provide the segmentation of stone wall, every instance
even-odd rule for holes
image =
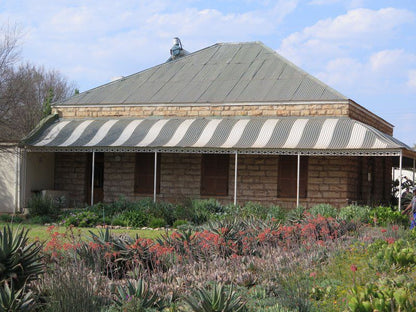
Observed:
[[[237,199],[239,204],[243,204],[248,201],[257,201],[267,203],[276,203],[277,196],[278,162],[278,156],[250,155],[238,155],[237,193]],[[232,183],[232,194],[234,197],[234,158],[232,164]]]
[[[137,117],[144,118],[153,116],[164,117],[182,117],[187,118],[220,116],[218,117],[245,116],[267,116],[271,117],[282,116],[337,116],[335,117],[346,116],[361,121],[374,127],[392,136],[393,129],[390,125],[358,105],[353,103],[329,103],[327,104],[265,104],[261,105],[245,104],[238,105],[230,104],[190,105],[156,105],[146,106],[142,105],[122,106],[103,106],[73,107],[58,106],[53,108],[53,113],[57,113],[61,118],[80,118],[103,117]]]
[[[315,157],[309,156],[308,197],[300,199],[300,204],[305,207],[311,207],[316,204],[329,203],[337,207],[341,207],[354,202],[361,204],[379,204],[389,198],[389,191],[391,176],[391,158],[381,157]],[[279,205],[287,209],[296,207],[296,198],[277,198],[278,164],[279,156],[257,155],[238,155],[237,202],[241,205],[248,201]],[[156,198],[166,201],[179,201],[186,198],[201,198],[200,191],[201,154],[176,154],[162,153],[161,158],[160,193]],[[135,153],[104,153],[104,202],[111,202],[122,196],[130,200],[136,200],[146,197],[153,197],[153,194],[134,194],[134,179]],[[85,202],[87,153],[56,153],[55,178],[55,188],[61,190],[70,192],[71,199],[76,202]],[[234,155],[230,155],[229,178],[229,195],[216,198],[224,204],[232,203],[234,198]],[[370,182],[368,174],[371,170]]]
[[[111,202],[117,200],[120,196],[124,196],[129,200],[135,200],[134,195],[134,185],[135,163],[135,153],[104,153],[104,202]]]
[[[76,206],[84,204],[86,200],[87,176],[87,161],[88,153],[55,153],[55,179],[54,186],[55,190],[65,191],[69,192],[71,206]]]

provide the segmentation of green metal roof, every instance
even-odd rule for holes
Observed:
[[[349,100],[347,98],[314,77],[305,72],[260,42],[250,42],[248,43],[219,43],[185,56],[173,61],[164,63],[132,75],[76,95],[57,105],[89,105],[106,104],[110,105],[125,104],[179,104],[269,102],[323,101],[332,101]]]

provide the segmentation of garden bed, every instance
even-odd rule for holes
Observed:
[[[41,311],[278,311],[395,311],[415,311],[416,299],[412,296],[416,291],[416,253],[413,247],[416,242],[416,232],[407,229],[401,224],[406,220],[387,207],[370,208],[353,206],[337,210],[327,205],[320,205],[308,210],[299,208],[285,214],[277,209],[271,210],[252,204],[249,208],[235,207],[239,214],[223,214],[210,217],[210,222],[198,225],[190,224],[170,232],[147,231],[143,233],[158,233],[158,237],[152,239],[135,233],[116,233],[110,229],[83,230],[73,227],[61,228],[49,227],[46,232],[47,236],[39,253],[43,272],[38,279],[25,284],[18,300],[25,302],[24,292],[31,300],[29,304]],[[274,211],[272,216],[265,211]]]

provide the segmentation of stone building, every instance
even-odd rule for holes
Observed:
[[[149,197],[159,200],[175,201],[185,198],[216,198],[225,203],[243,204],[247,201],[270,203],[290,208],[300,205],[307,207],[320,203],[329,203],[338,207],[354,202],[369,204],[387,203],[390,199],[393,162],[416,160],[416,152],[392,136],[394,126],[305,72],[260,42],[216,44],[193,53],[179,53],[173,48],[167,62],[79,94],[53,106],[53,115],[44,120],[22,143],[26,156],[25,171],[42,170],[38,180],[32,177],[30,185],[26,184],[24,194],[28,197],[35,191],[50,189],[68,194],[72,203],[112,202],[122,195],[131,200]]]

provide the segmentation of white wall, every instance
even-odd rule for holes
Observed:
[[[54,190],[54,180],[55,158],[54,153],[27,152],[26,156],[25,169],[25,181],[26,181],[24,189],[25,194],[24,201],[27,204],[27,200],[37,192],[44,190]]]
[[[0,148],[0,213],[14,213],[16,208],[17,202],[17,177],[16,172],[18,163],[18,159],[17,148],[13,146],[6,146],[2,145]]]

